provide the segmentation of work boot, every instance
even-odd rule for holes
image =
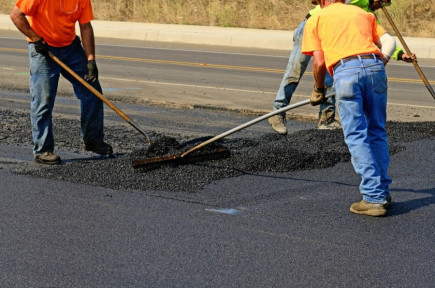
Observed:
[[[111,145],[106,143],[102,141],[98,142],[93,142],[83,143],[83,146],[84,150],[89,151],[96,153],[100,155],[109,155],[113,154],[113,150]]]
[[[356,203],[351,204],[350,211],[356,214],[366,215],[371,216],[385,216],[387,212],[388,201],[386,204],[372,203],[367,202],[364,200],[361,201]]]
[[[271,125],[272,125],[272,129],[276,131],[278,133],[283,135],[287,134],[286,121],[285,116],[283,115],[277,115],[270,117],[268,120]]]
[[[52,152],[44,152],[44,153],[40,155],[36,155],[35,158],[34,157],[36,163],[48,165],[56,165],[61,163],[61,158],[57,155]]]
[[[341,127],[340,123],[335,120],[335,111],[331,108],[326,108],[321,111],[321,112],[319,116],[318,129],[323,130],[327,130],[340,129]]]
[[[329,122],[331,123],[326,123],[322,121],[319,121],[318,125],[318,129],[323,130],[329,130],[340,129],[342,128],[340,123],[338,121],[334,120],[333,120]]]

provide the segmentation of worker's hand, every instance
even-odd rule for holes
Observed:
[[[47,56],[49,51],[49,47],[47,43],[46,43],[42,37],[38,41],[34,42],[35,51],[38,53],[43,54],[41,55]]]
[[[314,86],[310,99],[310,103],[313,107],[314,106],[318,105],[325,101],[326,88],[318,88]]]
[[[414,61],[417,61],[416,55],[413,52],[412,55],[404,54],[402,54],[402,58],[401,60],[405,62],[410,63]]]
[[[95,60],[89,60],[87,64],[88,73],[84,78],[85,80],[91,83],[94,83],[98,78],[98,69]]]

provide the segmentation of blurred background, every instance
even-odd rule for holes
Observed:
[[[92,0],[96,20],[141,22],[152,23],[231,27],[277,30],[294,30],[313,6],[309,0],[304,1],[296,0]],[[435,38],[435,6],[432,0],[392,0],[392,5],[387,8],[389,12],[403,36]],[[0,0],[0,14],[9,14],[17,0]],[[386,29],[393,33],[381,10],[375,12]]]

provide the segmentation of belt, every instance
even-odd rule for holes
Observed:
[[[344,63],[350,61],[350,60],[363,59],[379,59],[379,55],[375,54],[363,54],[365,55],[360,55],[347,57],[340,60],[333,66],[333,70],[334,70]]]

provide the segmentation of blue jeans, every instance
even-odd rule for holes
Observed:
[[[103,102],[50,58],[36,52],[33,43],[29,43],[28,47],[30,64],[30,93],[32,98],[31,103],[31,115],[32,135],[34,144],[33,153],[35,156],[54,151],[54,140],[52,122],[52,114],[57,91],[60,74],[72,84],[74,92],[81,104],[81,129],[82,137],[84,142],[96,142],[103,141]],[[87,74],[87,56],[81,44],[79,37],[77,37],[69,46],[63,47],[49,47],[51,52],[82,78]],[[101,93],[102,90],[100,84],[98,80],[90,84]]]
[[[273,104],[273,110],[277,110],[284,107],[288,106],[291,100],[291,98],[299,83],[312,57],[301,53],[303,35],[306,22],[306,20],[303,20],[293,34],[293,46],[284,75]],[[319,119],[321,115],[321,111],[328,109],[332,111],[333,118],[335,115],[335,97],[330,97],[326,102],[320,105]],[[328,88],[333,86],[333,78],[327,73],[325,80],[325,84]],[[328,89],[329,92],[332,89]]]
[[[334,81],[340,117],[346,143],[351,153],[351,159],[355,172],[361,177],[360,190],[365,201],[372,203],[386,203],[386,198],[389,194],[389,186],[392,181],[387,172],[390,160],[387,134],[385,129],[386,117],[387,89],[387,79],[382,61],[377,58],[371,59],[356,59],[341,64],[334,72]]]

